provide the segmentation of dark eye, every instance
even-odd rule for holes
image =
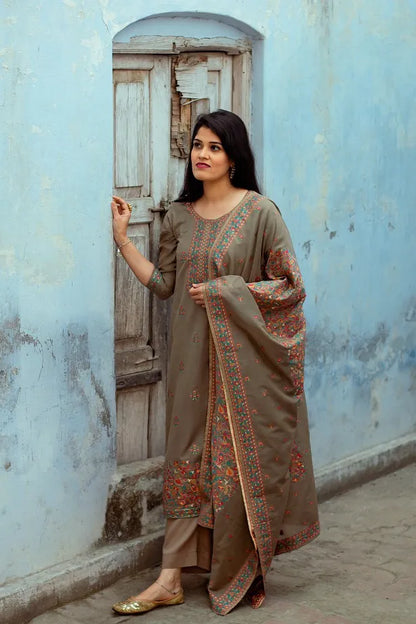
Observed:
[[[193,144],[193,148],[199,148],[200,146],[200,142],[198,141],[194,141]]]
[[[212,148],[213,151],[218,151],[222,148],[218,145],[213,145]]]

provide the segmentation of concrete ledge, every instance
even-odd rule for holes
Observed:
[[[123,576],[130,575],[160,562],[163,537],[163,530],[130,541],[103,546],[91,552],[20,580],[8,583],[0,588],[0,604],[1,622],[9,624],[25,624],[37,615],[61,605],[84,597],[109,586]],[[322,501],[351,488],[403,467],[416,461],[416,434],[411,434],[402,438],[378,446],[324,467],[316,473],[316,478],[319,500]],[[118,475],[110,489],[110,493],[116,491],[120,482],[127,481],[132,489],[136,489],[137,481],[129,467],[125,473]],[[161,462],[158,457],[153,466],[154,474],[147,473],[147,478],[158,480]]]
[[[118,468],[110,484],[105,523],[103,532],[102,543],[123,542],[153,533],[164,528],[165,521],[163,513],[162,502],[163,472],[164,456],[134,462]]]
[[[0,604],[1,622],[5,624],[25,624],[38,615],[66,603],[85,597],[110,585],[123,576],[129,575],[152,566],[160,561],[163,538],[163,532],[159,532],[124,543],[106,546],[35,574],[5,585],[0,588]]]
[[[315,473],[319,503],[354,487],[375,479],[390,472],[397,470],[416,461],[416,432],[390,442],[379,445],[324,467]]]

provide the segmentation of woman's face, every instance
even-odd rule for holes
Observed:
[[[226,153],[218,136],[206,127],[200,127],[194,139],[191,154],[191,160],[192,170],[194,177],[202,182],[212,182],[220,180],[226,176],[229,180],[229,171],[233,163]]]

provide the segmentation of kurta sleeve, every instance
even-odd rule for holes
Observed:
[[[303,302],[306,296],[302,278],[297,262],[289,232],[277,207],[271,201],[266,210],[266,217],[263,238],[263,281],[246,284],[262,311],[289,308]]]
[[[176,271],[176,258],[177,238],[174,231],[173,222],[173,209],[170,209],[166,214],[163,221],[161,232],[159,248],[159,259],[158,266],[153,272],[147,286],[158,297],[162,299],[166,299],[172,295],[175,287]]]

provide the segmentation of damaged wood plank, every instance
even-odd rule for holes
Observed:
[[[251,40],[244,38],[238,39],[234,39],[226,37],[200,38],[202,39],[188,37],[174,36],[164,36],[142,35],[131,38],[129,43],[113,43],[113,51],[119,53],[168,54],[174,55],[184,52],[208,51],[223,52],[232,55],[239,54],[251,50]]]

